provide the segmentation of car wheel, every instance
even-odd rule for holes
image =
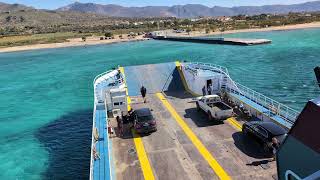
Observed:
[[[245,135],[249,135],[248,129],[245,127],[242,129],[243,134]]]
[[[209,110],[208,114],[208,118],[209,120],[213,120],[213,118],[211,112]]]
[[[197,101],[196,103],[196,108],[199,113],[200,111],[201,110],[199,105]]]

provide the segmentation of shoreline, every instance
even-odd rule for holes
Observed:
[[[84,43],[81,38],[78,38],[68,39],[68,42],[58,43],[37,44],[18,46],[0,48],[0,53],[16,52],[33,50],[48,49],[62,48],[73,47],[79,47],[83,46],[83,47],[95,45],[112,44],[126,42],[132,42],[149,40],[149,38],[143,38],[142,36],[138,36],[135,38],[126,38],[120,39],[118,36],[114,38],[116,39],[100,40],[100,37],[87,37],[87,39]]]
[[[138,36],[135,38],[126,38],[120,39],[119,36],[116,36],[115,39],[104,40],[100,40],[100,37],[88,37],[86,42],[83,42],[81,38],[68,39],[68,42],[58,43],[43,44],[39,44],[19,46],[0,48],[0,53],[13,52],[33,50],[44,49],[64,48],[69,47],[78,47],[83,46],[98,45],[118,43],[125,42],[129,42],[149,40],[149,38],[143,38],[143,36]],[[192,36],[192,37],[212,35],[231,34],[237,33],[256,32],[280,31],[293,30],[313,28],[320,28],[320,22],[312,22],[314,23],[309,23],[293,25],[280,26],[264,28],[243,29],[239,30],[232,30],[221,32],[212,32],[208,33],[196,31],[189,34],[185,33],[181,33],[177,34],[175,33],[176,36]]]

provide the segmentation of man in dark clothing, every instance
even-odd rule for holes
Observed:
[[[206,94],[206,87],[204,85],[202,89],[203,96],[207,95]]]
[[[146,102],[146,93],[147,91],[145,87],[143,85],[140,90],[142,96],[144,101],[145,104]]]
[[[211,85],[210,83],[207,87],[208,95],[211,95],[212,92]]]
[[[117,127],[119,132],[119,136],[122,137],[123,133],[123,126],[122,128],[123,124],[122,126],[122,121],[119,116],[116,117],[117,123]]]
[[[274,137],[272,139],[272,152],[273,150],[272,154],[273,152],[273,156],[272,160],[275,161],[276,159],[276,154],[280,146],[280,144],[278,140]]]
[[[128,119],[130,126],[130,128],[132,128],[134,124],[134,111],[131,109],[132,110],[128,111]]]

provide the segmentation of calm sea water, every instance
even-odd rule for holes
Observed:
[[[307,100],[320,95],[319,89],[316,85],[313,69],[316,65],[320,65],[320,28],[303,30],[271,32],[245,33],[228,35],[230,37],[265,38],[270,39],[274,42],[270,45],[252,46],[248,47],[198,44],[176,42],[150,41],[96,46],[43,50],[0,54],[0,173],[0,179],[87,179],[89,172],[89,166],[93,95],[92,81],[96,75],[118,65],[132,65],[150,63],[168,62],[178,60],[198,61],[214,63],[227,67],[233,79],[249,87],[288,105],[298,110],[302,109]]]

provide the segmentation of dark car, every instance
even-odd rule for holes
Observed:
[[[280,146],[284,140],[287,134],[286,135],[287,131],[285,129],[278,125],[272,122],[256,121],[251,121],[244,124],[243,123],[242,131],[244,134],[251,135],[255,137],[262,143],[263,143],[264,148],[266,151],[270,151],[271,150],[272,138],[274,138],[275,137],[278,141]]]
[[[143,108],[141,109],[135,110],[133,116],[134,114],[134,127],[137,133],[141,133],[141,134],[145,133],[149,133],[152,132],[157,131],[157,128],[156,121],[153,116],[150,109],[148,108]]]

